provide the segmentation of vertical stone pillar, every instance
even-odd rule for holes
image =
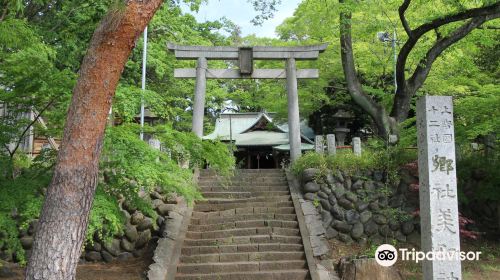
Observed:
[[[316,136],[315,137],[315,149],[316,153],[324,154],[324,137],[322,135],[318,135]]]
[[[290,155],[291,163],[297,159],[301,156],[301,147],[300,124],[299,110],[298,95],[297,85],[296,66],[296,62],[294,58],[289,58],[286,62],[287,95],[288,99],[288,119],[289,133]]]
[[[361,139],[358,137],[353,137],[352,140],[353,149],[353,153],[358,156],[360,156],[362,152],[361,145]]]
[[[110,127],[113,127],[114,125],[114,118],[113,109],[113,105],[111,105],[110,108],[108,115],[107,125]],[[141,133],[142,135],[142,130]]]
[[[335,135],[333,134],[328,134],[327,137],[327,144],[328,154],[331,155],[335,155],[336,153],[336,144]]]
[[[206,76],[207,62],[206,58],[200,57],[197,62],[196,75],[196,80],[194,102],[193,109],[192,130],[200,139],[203,135],[203,131],[204,111],[205,105],[206,83]]]
[[[460,252],[459,226],[458,217],[457,189],[453,117],[452,98],[448,96],[424,96],[417,101],[417,117],[418,161],[420,185],[420,201],[421,237],[422,251],[427,252],[442,252],[451,254]],[[441,260],[426,261],[422,262],[424,279],[461,279],[461,264],[459,259]]]
[[[161,149],[161,143],[158,139],[152,138],[148,140],[149,147],[150,146],[154,148],[154,149],[159,150]]]

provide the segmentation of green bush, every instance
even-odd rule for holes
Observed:
[[[397,173],[399,167],[409,162],[416,160],[417,156],[416,151],[403,148],[399,146],[386,146],[382,141],[372,140],[365,143],[365,148],[362,152],[361,156],[357,156],[350,150],[337,150],[337,155],[324,155],[314,152],[308,152],[292,164],[291,169],[294,174],[299,175],[307,168],[316,168],[320,170],[320,176],[325,174],[330,170],[340,170],[350,175],[354,175],[355,173],[370,170],[376,170],[385,171],[388,175],[389,183],[396,181]]]
[[[337,169],[352,175],[353,174],[358,171],[378,169],[383,169],[384,165],[380,165],[382,158],[381,154],[368,151],[363,151],[361,156],[355,156],[351,150],[339,150],[336,155],[331,156],[329,155],[324,155],[314,152],[308,152],[293,163],[291,169],[295,175],[299,175],[304,170],[308,168],[318,168],[322,173],[326,173],[329,170],[333,170]]]
[[[167,126],[157,126],[153,128],[149,128],[149,132],[155,135],[161,142],[165,150],[169,151],[173,160],[178,162],[188,160],[192,168],[197,167],[201,167],[207,164],[221,175],[231,175],[235,167],[235,159],[232,152],[228,146],[220,141],[210,140],[202,140],[194,134],[190,132],[181,132],[173,129]]]
[[[500,201],[500,172],[497,171],[500,169],[500,153],[497,152],[490,157],[486,157],[479,151],[474,151],[461,147],[461,156],[457,161],[457,172],[459,192],[459,198],[461,202],[468,203],[470,199],[477,199],[483,201]],[[471,183],[473,183],[473,190],[465,190],[466,185],[467,187]],[[467,191],[467,195],[463,194]]]
[[[119,199],[124,198],[131,206],[135,207],[148,216],[155,218],[157,214],[152,207],[149,194],[153,191],[160,190],[166,194],[175,193],[190,201],[202,197],[193,181],[193,170],[181,168],[178,163],[182,160],[189,159],[192,167],[206,163],[223,174],[230,174],[234,168],[234,157],[226,145],[218,141],[203,141],[191,133],[180,132],[166,127],[146,128],[146,132],[154,134],[163,142],[164,148],[171,151],[172,157],[164,151],[155,150],[139,138],[140,127],[133,123],[107,129],[100,164],[100,178],[91,210],[86,238],[91,243],[94,236],[106,240],[123,232],[125,218],[119,207]],[[4,246],[9,253],[14,253],[22,265],[26,262],[25,254],[19,239],[19,230],[26,229],[32,220],[38,218],[42,207],[44,190],[49,184],[57,154],[54,150],[45,150],[34,159],[28,161],[23,157],[15,156],[13,160],[5,156],[0,156],[0,166],[5,173],[0,173],[0,247]],[[144,192],[144,197],[138,194]]]
[[[40,176],[36,178],[32,178],[20,176],[15,179],[0,181],[0,240],[7,249],[7,252],[11,253],[15,252],[18,260],[23,265],[26,261],[24,251],[19,240],[19,231],[28,227],[30,221],[38,217],[43,200],[42,189],[48,185],[51,176]]]
[[[97,189],[90,214],[86,237],[86,242],[92,242],[94,235],[98,235],[101,240],[106,240],[117,234],[122,233],[125,221],[125,216],[120,210],[118,202],[116,198],[104,192],[103,188],[100,185]]]
[[[129,124],[111,128],[107,131],[101,163],[101,169],[104,173],[104,177],[105,181],[104,188],[107,193],[115,195],[122,195],[131,202],[136,202],[140,189],[148,194],[158,187],[168,194],[174,192],[185,197],[189,202],[201,196],[193,183],[191,170],[180,168],[177,162],[172,159],[165,153],[152,148],[145,142],[140,140],[138,136],[140,129],[137,125]]]

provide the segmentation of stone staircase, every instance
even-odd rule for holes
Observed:
[[[219,179],[215,174],[205,170],[201,171],[199,185],[206,200],[198,201],[194,207],[191,220],[183,243],[180,262],[177,268],[176,279],[249,280],[253,279],[264,280],[282,280],[310,279],[309,273],[296,215],[283,170],[238,170],[235,176],[227,181]]]

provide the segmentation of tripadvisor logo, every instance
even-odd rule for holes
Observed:
[[[397,260],[397,250],[394,246],[387,244],[383,244],[378,247],[375,253],[375,259],[378,264],[382,266],[387,267],[394,265],[394,264]]]
[[[480,251],[474,252],[468,252],[449,250],[444,250],[432,251],[428,252],[416,251],[415,249],[409,250],[405,248],[399,248],[400,257],[401,261],[413,261],[417,263],[424,260],[435,261],[461,261],[468,260],[470,261],[479,260],[481,252]],[[375,253],[375,259],[378,264],[382,266],[386,267],[394,265],[398,258],[398,250],[394,246],[387,244],[383,244],[378,247]]]

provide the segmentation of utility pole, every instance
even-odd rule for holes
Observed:
[[[397,48],[396,50],[397,36],[396,29],[394,29],[393,32],[392,45],[394,56],[393,74],[394,76],[394,92],[396,95],[397,91],[397,77],[396,73],[397,61]]]
[[[143,131],[144,123],[144,113],[145,109],[144,102],[144,95],[146,84],[146,72],[147,50],[147,41],[148,29],[147,25],[144,31],[144,36],[142,66],[142,73],[141,90],[142,88],[141,95],[141,103],[140,124],[141,129],[140,134],[140,139],[144,141],[144,135]]]

